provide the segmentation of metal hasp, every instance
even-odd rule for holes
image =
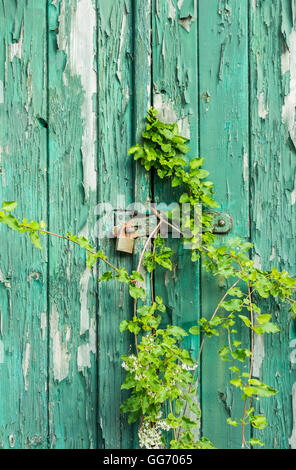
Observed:
[[[155,227],[157,222],[156,216],[148,216],[144,214],[138,214],[137,216],[133,216],[131,212],[125,211],[115,211],[115,224],[114,235],[116,238],[116,250],[120,252],[131,254],[133,253],[135,239],[140,237],[144,237],[148,236]]]
[[[225,234],[229,233],[232,229],[232,217],[228,214],[224,212],[219,212],[221,213],[215,213],[213,219],[212,223],[213,225],[213,233],[216,234]]]

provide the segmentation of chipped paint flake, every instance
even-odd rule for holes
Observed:
[[[258,100],[258,114],[261,119],[265,119],[269,112],[268,105],[266,108],[265,103],[265,95],[263,90],[259,95]]]
[[[248,154],[246,151],[243,155],[243,179],[246,184],[248,182],[249,166],[249,159]]]
[[[31,346],[29,342],[26,343],[24,358],[23,356],[22,366],[24,381],[25,385],[25,389],[27,392],[28,388],[28,379],[27,375],[28,375],[29,366],[30,358]]]
[[[96,322],[94,318],[91,318],[90,322],[89,337],[90,351],[94,354],[96,354],[96,343],[97,345],[96,336]]]
[[[190,32],[191,27],[191,23],[195,21],[195,17],[194,19],[190,14],[189,16],[181,18],[179,18],[179,24],[188,32]]]
[[[174,5],[172,0],[168,0],[168,18],[169,18],[173,21],[175,20],[176,16],[176,9]]]
[[[254,339],[253,368],[253,376],[257,378],[260,378],[260,372],[265,355],[264,340],[263,335],[256,335],[255,334]]]
[[[89,281],[91,276],[91,272],[90,269],[86,268],[81,277],[80,282],[80,335],[82,335],[87,331],[89,330],[89,312],[87,303],[88,299],[88,289]]]
[[[257,0],[252,0],[252,6],[254,13],[256,11],[257,7]]]
[[[294,187],[292,191],[291,192],[291,205],[295,205],[296,201],[296,175],[295,173],[294,180]]]
[[[0,340],[0,364],[4,363],[4,345],[3,340]]]
[[[190,134],[191,136],[190,129],[190,119],[189,115],[188,115],[177,121],[177,122],[180,134],[181,135],[185,137],[189,140],[190,140]]]
[[[2,80],[0,80],[0,104],[3,104],[4,102],[4,85]]]
[[[72,74],[80,76],[82,85],[84,92],[84,99],[81,112],[82,118],[84,121],[84,132],[82,140],[83,184],[85,191],[86,199],[88,199],[90,191],[96,191],[96,165],[95,161],[96,121],[93,98],[97,90],[97,82],[96,73],[94,69],[95,57],[95,44],[96,12],[92,0],[78,0],[77,7],[73,12],[73,16],[71,22],[71,28],[69,46],[69,50],[70,66]]]
[[[63,342],[61,333],[59,330],[59,315],[56,304],[53,302],[52,306],[50,322],[51,334],[52,341],[53,361],[53,367],[54,379],[60,382],[68,376],[69,372],[69,367],[71,355],[68,353],[67,346],[67,339],[69,342],[70,336],[70,332],[69,327],[66,333],[66,342]]]
[[[16,439],[14,435],[12,434],[10,434],[8,440],[9,438],[9,446],[10,448],[14,448],[15,446]]]
[[[290,65],[290,53],[288,48],[286,47],[285,46],[284,51],[281,56],[281,74],[283,75],[287,72],[289,71]]]
[[[47,316],[46,312],[42,312],[41,315],[41,324],[42,338],[43,342],[46,338],[46,334],[47,322]]]
[[[296,449],[296,382],[295,382],[292,388],[292,399],[293,419],[293,427],[291,437],[289,438],[289,442],[291,449]]]
[[[78,347],[77,354],[77,362],[78,370],[83,372],[84,368],[90,368],[91,366],[90,353],[90,345],[88,344],[83,344]]]
[[[164,101],[161,93],[156,93],[154,97],[154,104],[155,110],[156,108],[159,113],[159,119],[167,123],[171,123],[172,124],[177,121],[177,117],[176,113],[173,108],[173,103],[171,102],[168,103]]]
[[[10,288],[11,288],[11,284],[9,280],[6,279],[1,269],[0,270],[0,283],[2,283],[5,287]],[[0,162],[1,164],[1,159]]]
[[[290,89],[289,93],[285,96],[284,103],[282,109],[282,119],[283,123],[287,125],[290,137],[296,148],[296,137],[295,133],[296,129],[295,117],[296,99],[296,30],[293,29],[289,36],[289,42],[290,46],[289,55],[289,65],[287,65],[288,61],[286,57],[285,62],[286,64],[284,70],[290,70]],[[283,58],[282,63],[283,65]]]
[[[19,41],[9,44],[9,61],[12,62],[14,58],[15,57],[16,57],[21,60],[22,58],[23,41],[24,35],[24,30],[23,25],[21,29]]]
[[[124,43],[125,37],[126,28],[127,20],[127,15],[126,6],[124,9],[122,21],[120,39],[119,50],[117,64],[117,73],[116,71],[117,77],[120,83],[122,82],[121,63],[122,55],[122,51]]]

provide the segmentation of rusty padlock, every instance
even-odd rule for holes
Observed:
[[[117,251],[126,253],[131,254],[133,253],[134,243],[135,239],[138,235],[136,231],[130,228],[130,221],[129,221],[121,227],[119,232],[117,235],[116,245],[116,249]]]

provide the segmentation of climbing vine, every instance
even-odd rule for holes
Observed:
[[[226,331],[227,342],[217,353],[223,361],[228,361],[231,374],[230,384],[242,393],[242,416],[227,418],[229,426],[241,426],[242,447],[263,446],[263,441],[253,438],[246,440],[246,426],[261,430],[267,426],[266,416],[256,413],[252,403],[253,398],[274,396],[278,391],[253,376],[254,335],[275,334],[280,330],[270,314],[261,311],[259,300],[271,297],[289,304],[291,313],[296,314],[295,288],[296,280],[286,271],[279,271],[274,267],[268,271],[264,271],[255,266],[250,256],[253,244],[238,237],[229,240],[223,245],[219,245],[213,232],[213,210],[220,206],[214,199],[213,183],[208,180],[209,172],[203,169],[204,158],[193,158],[188,165],[185,156],[189,149],[185,138],[180,136],[177,124],[167,124],[158,119],[156,109],[150,108],[142,142],[130,148],[129,153],[148,171],[152,170],[162,179],[170,181],[172,187],[181,189],[180,202],[189,204],[190,209],[186,219],[184,231],[174,224],[175,218],[172,213],[164,214],[154,209],[158,222],[144,245],[137,268],[130,273],[124,268],[114,266],[101,250],[97,251],[86,238],[69,233],[64,236],[47,231],[44,222],[20,220],[11,214],[17,206],[17,202],[3,202],[0,212],[0,222],[21,233],[27,233],[35,247],[42,249],[40,236],[45,235],[55,236],[79,245],[87,254],[87,266],[91,269],[99,259],[107,267],[98,282],[118,282],[126,284],[134,303],[134,311],[131,319],[122,321],[119,327],[122,334],[133,333],[135,340],[134,351],[122,357],[122,366],[127,373],[121,388],[130,391],[128,398],[121,404],[121,413],[127,413],[129,424],[137,423],[140,448],[202,449],[215,447],[208,438],[199,436],[201,414],[198,397],[198,370],[205,341]],[[148,297],[145,287],[145,275],[150,276],[152,286],[155,267],[171,271],[173,250],[167,246],[161,234],[161,227],[165,224],[180,232],[180,242],[190,243],[192,263],[201,259],[204,269],[212,274],[228,280],[229,287],[212,313],[206,318],[202,317],[187,331],[178,326],[165,324],[162,318],[167,309],[155,286]],[[197,359],[193,358],[183,343],[188,335],[200,335],[201,339]],[[250,346],[243,345],[236,334],[242,325],[250,331]],[[196,225],[195,210],[196,205],[202,205],[200,223]],[[248,372],[241,372],[241,363],[249,363]]]

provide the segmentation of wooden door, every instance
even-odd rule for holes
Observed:
[[[119,194],[127,203],[154,200],[169,203],[176,197],[171,190],[134,163],[127,153],[128,148],[140,139],[146,112],[152,104],[163,118],[177,121],[183,134],[190,139],[188,159],[204,155],[222,211],[232,216],[232,232],[219,238],[239,236],[254,243],[253,256],[259,266],[269,268],[271,264],[296,274],[295,250],[295,149],[296,65],[295,0],[144,0],[1,0],[0,10],[0,200],[17,200],[19,216],[45,221],[50,230],[62,234],[69,232],[82,234],[102,248],[114,263],[130,270],[137,265],[137,255],[127,256],[116,253],[114,239],[97,240],[98,203],[117,205]],[[133,314],[128,292],[112,284],[98,286],[96,280],[100,272],[86,269],[84,252],[60,240],[44,237],[42,255],[25,240],[0,226],[0,448],[131,448],[137,446],[136,431],[118,411],[124,395],[120,389],[124,374],[119,357],[130,348],[130,340],[119,333],[119,322]],[[281,334],[255,343],[254,374],[281,391],[276,397],[259,403],[271,425],[259,434],[267,448],[295,448],[295,323],[284,307],[272,304],[265,307],[272,311],[281,327]],[[229,367],[218,359],[217,350],[224,341],[222,337],[208,343],[203,351],[200,373],[201,432],[219,448],[240,448],[241,432],[225,423],[228,417],[241,415],[241,398],[228,385]],[[177,249],[172,275],[164,279],[161,272],[157,273],[156,288],[167,304],[169,319],[186,329],[200,317],[210,315],[225,290],[225,282],[211,280],[198,263],[191,265],[188,250]],[[200,340],[197,336],[188,346],[197,355]],[[135,248],[138,254],[144,241],[139,239]],[[242,340],[248,345],[249,338],[241,331]]]

